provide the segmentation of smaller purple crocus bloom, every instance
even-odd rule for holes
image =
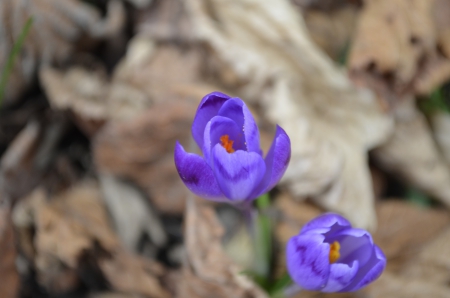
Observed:
[[[283,175],[290,159],[290,139],[282,128],[277,126],[274,140],[267,156],[263,158],[260,143],[259,130],[253,117],[246,105],[241,99],[231,97],[219,92],[214,92],[205,96],[199,104],[192,126],[192,136],[202,151],[203,156],[186,152],[181,144],[177,142],[175,148],[175,165],[182,180],[189,189],[197,195],[211,200],[238,203],[249,202],[273,188]]]
[[[286,247],[287,269],[294,282],[304,289],[313,291],[332,292],[351,292],[361,289],[379,277],[386,265],[386,257],[378,246],[374,244],[371,236],[367,231],[351,227],[350,222],[340,215],[328,213],[316,218],[307,223],[298,234],[290,239]]]

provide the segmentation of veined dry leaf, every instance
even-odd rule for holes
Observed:
[[[425,118],[417,108],[413,100],[407,100],[399,103],[394,111],[394,115],[396,122],[394,133],[388,141],[373,151],[373,154],[377,161],[386,169],[399,175],[408,182],[434,197],[450,207],[450,170],[435,143]]]
[[[5,103],[12,102],[18,98],[33,81],[36,73],[40,66],[55,63],[61,63],[67,60],[75,50],[85,38],[97,39],[116,34],[122,28],[124,21],[124,10],[120,1],[116,0],[108,2],[108,14],[103,20],[98,11],[88,4],[78,0],[35,0],[31,1],[19,0],[2,0],[0,4],[0,70],[4,66],[15,41],[20,34],[28,18],[32,16],[34,21],[8,82],[5,95]]]
[[[228,297],[244,298],[259,297],[267,297],[267,295],[260,289],[245,275],[241,273],[241,269],[230,260],[224,252],[222,247],[221,240],[223,234],[223,230],[212,207],[200,202],[200,199],[189,198],[187,205],[185,221],[186,261],[183,268],[183,274],[177,292],[177,297],[190,297],[188,298],[213,297],[223,298]]]
[[[288,1],[254,1],[187,0],[186,4],[192,19],[197,40],[207,45],[211,50],[209,58],[215,60],[220,80],[229,87],[237,89],[237,94],[260,105],[266,118],[284,128],[291,138],[292,148],[291,162],[282,182],[299,198],[311,197],[314,201],[329,210],[341,212],[359,227],[374,228],[376,223],[373,202],[373,195],[367,160],[367,151],[383,142],[390,130],[391,120],[383,112],[370,92],[356,89],[345,76],[310,40],[300,17]]]

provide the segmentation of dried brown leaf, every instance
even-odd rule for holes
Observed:
[[[204,204],[198,200],[190,199],[187,204],[185,223],[186,255],[186,262],[183,268],[183,275],[177,291],[177,297],[234,297],[238,298],[251,297],[267,297],[265,293],[254,284],[247,276],[240,273],[241,270],[234,264],[230,260],[224,252],[221,243],[221,239],[223,234],[223,230],[212,207]]]
[[[394,107],[397,97],[407,94],[427,94],[450,78],[449,64],[450,58],[448,47],[450,43],[450,37],[447,28],[450,11],[448,1],[394,0],[382,0],[378,1],[366,0],[361,13],[356,35],[352,44],[349,61],[349,66],[353,80],[359,84],[371,87]]]

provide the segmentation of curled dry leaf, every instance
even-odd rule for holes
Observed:
[[[240,272],[243,270],[233,263],[224,252],[222,247],[221,240],[224,232],[212,207],[203,203],[200,198],[189,198],[186,209],[185,228],[186,262],[183,268],[183,275],[177,291],[177,297],[191,297],[195,298],[206,297],[234,297],[238,298],[251,297],[267,297],[265,293],[260,289],[245,275]]]
[[[359,84],[369,86],[380,94],[392,106],[398,96],[406,94],[427,94],[450,78],[450,51],[441,49],[447,49],[450,42],[450,36],[447,30],[450,17],[450,5],[448,1],[394,0],[382,0],[378,1],[366,0],[361,13],[356,35],[352,44],[349,61],[349,66],[353,80]]]
[[[445,205],[450,206],[450,170],[436,145],[429,127],[424,116],[417,108],[412,100],[408,100],[399,102],[394,112],[396,124],[393,134],[387,142],[373,151],[373,154],[377,161],[386,169],[397,174],[411,184],[444,203]]]
[[[235,89],[243,98],[259,104],[266,119],[283,127],[291,138],[292,148],[291,162],[282,182],[299,198],[310,197],[317,203],[329,210],[341,212],[358,227],[375,228],[376,220],[373,205],[373,194],[367,160],[367,151],[383,142],[390,130],[391,120],[383,112],[370,92],[356,89],[345,76],[310,40],[300,17],[288,1],[225,1],[187,0],[186,4],[193,21],[196,38],[210,49],[209,58],[215,61],[217,77],[223,84]]]
[[[33,24],[9,79],[5,95],[5,103],[12,102],[20,96],[32,82],[36,73],[40,66],[55,63],[61,63],[69,59],[81,42],[86,42],[86,37],[93,40],[116,34],[123,26],[125,13],[121,2],[117,0],[109,1],[107,16],[102,19],[99,12],[92,6],[77,0],[60,1],[56,0],[38,0],[28,1],[2,0],[0,6],[0,68],[3,69],[14,43],[21,32],[29,16],[33,18]]]

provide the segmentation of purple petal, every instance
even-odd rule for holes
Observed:
[[[207,125],[205,129],[204,138],[204,145],[202,149],[205,159],[210,164],[210,160],[211,148],[215,146],[217,143],[221,144],[220,138],[225,135],[228,135],[230,140],[234,140],[233,147],[234,151],[241,150],[245,150],[245,142],[242,132],[234,121],[228,118],[220,116],[215,116]]]
[[[359,271],[350,285],[349,285],[340,291],[344,292],[356,291],[364,287],[378,278],[386,267],[386,258],[384,254],[378,246],[374,245],[373,249],[373,253],[371,258],[367,264],[361,267]]]
[[[270,190],[276,185],[283,175],[287,168],[290,159],[291,153],[291,147],[290,140],[288,136],[282,128],[277,125],[277,128],[274,140],[268,153],[265,159],[266,168],[266,172],[264,177],[260,184],[256,190],[254,196],[257,197],[264,193],[268,192]]]
[[[195,116],[192,126],[192,134],[194,139],[200,148],[203,148],[203,141],[204,131],[207,124],[218,112],[222,106],[230,97],[227,95],[220,92],[212,92],[204,97],[200,103]]]
[[[341,290],[348,285],[352,280],[358,271],[359,267],[358,261],[354,261],[351,266],[346,264],[338,263],[331,264],[330,269],[330,273],[327,284],[325,288],[320,291],[324,292],[337,292]]]
[[[351,228],[351,225],[349,221],[343,217],[335,213],[326,213],[319,216],[305,224],[299,234],[306,232],[307,230],[319,228],[331,228],[330,233],[336,232],[345,228]]]
[[[350,228],[341,231],[337,233],[328,235],[326,237],[326,241],[332,243],[330,242],[338,241],[340,244],[340,258],[336,261],[340,263],[351,264],[354,260],[358,260],[360,268],[362,267],[368,262],[372,255],[373,247],[373,241],[371,235],[367,231],[360,229]]]
[[[218,115],[226,117],[231,119],[236,122],[236,123],[245,136],[247,151],[252,152],[256,152],[261,154],[260,143],[259,131],[256,123],[251,113],[248,108],[242,100],[238,98],[232,98],[225,103],[223,105],[218,113]]]
[[[174,155],[176,167],[181,178],[189,190],[197,195],[211,200],[220,201],[226,200],[218,185],[211,168],[202,157],[192,153],[187,153],[179,142],[177,141]]]
[[[216,144],[213,149],[212,152],[213,167],[215,176],[222,191],[226,197],[232,200],[240,201],[253,198],[248,197],[261,180],[265,172],[265,165],[261,156],[254,152],[250,152],[239,150],[233,153],[228,153],[220,144]]]
[[[325,236],[316,234],[314,235],[303,235],[292,237],[287,244],[286,252],[287,262],[287,268],[290,275],[294,282],[295,282],[303,288],[307,290],[320,290],[325,287],[330,274],[329,255],[329,244],[323,242]]]

